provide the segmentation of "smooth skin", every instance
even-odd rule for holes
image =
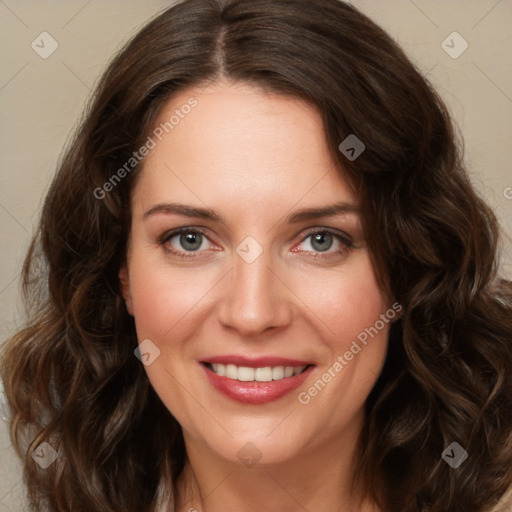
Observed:
[[[139,343],[148,338],[161,353],[146,369],[150,382],[167,408],[182,426],[189,461],[178,482],[178,510],[206,512],[378,511],[356,485],[352,486],[355,452],[364,419],[363,406],[382,368],[386,354],[389,323],[307,404],[299,403],[298,394],[309,389],[350,347],[353,340],[390,308],[391,302],[379,288],[363,236],[357,200],[329,154],[320,114],[310,105],[299,99],[267,93],[253,85],[224,81],[184,90],[169,100],[160,113],[155,126],[168,120],[173,111],[194,97],[199,103],[146,157],[132,195],[132,222],[126,265],[119,274],[128,311],[134,316]],[[200,362],[218,354],[273,355],[309,361],[316,366],[301,388],[269,404],[242,404],[220,394],[208,381]],[[290,221],[290,216],[303,209],[320,208],[340,203],[345,206],[338,214]],[[264,250],[256,260],[248,264],[235,250],[250,235]],[[214,211],[221,220],[181,214],[166,205],[173,203]],[[237,454],[249,442],[262,454],[256,466],[247,467]],[[179,228],[190,229],[182,236],[171,232]]]

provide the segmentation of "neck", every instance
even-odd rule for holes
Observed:
[[[363,493],[361,484],[354,482],[354,469],[357,452],[357,436],[337,435],[327,442],[311,446],[290,460],[271,465],[257,464],[251,468],[225,459],[204,447],[199,451],[193,442],[186,442],[188,458],[184,469],[177,483],[176,512],[259,512],[263,510],[278,510],[282,512],[293,512],[310,510],[336,512],[376,512],[380,511]]]

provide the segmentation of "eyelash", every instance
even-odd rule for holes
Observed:
[[[310,237],[316,234],[330,234],[344,246],[341,250],[327,252],[315,251],[304,251],[311,254],[309,257],[317,259],[326,259],[334,255],[343,253],[348,249],[354,249],[354,244],[348,235],[343,235],[333,229],[327,228],[313,228],[306,232],[300,241],[299,245],[306,241]],[[186,233],[200,234],[212,243],[213,243],[202,229],[191,227],[183,227],[165,233],[159,240],[159,245],[163,247],[166,252],[183,259],[197,259],[197,253],[205,251],[186,251],[182,252],[171,249],[165,246],[170,240],[176,236]]]

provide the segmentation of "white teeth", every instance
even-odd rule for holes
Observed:
[[[213,363],[212,365],[213,369],[218,375],[223,376],[225,375],[225,365],[216,363]]]
[[[295,367],[294,370],[294,375],[298,375],[298,374],[302,373],[302,371],[307,367],[305,366],[301,366],[299,367]]]
[[[229,364],[225,366],[225,376],[229,378],[234,379],[236,380],[238,376],[238,369],[236,365],[233,364]]]
[[[238,367],[238,371],[237,376],[238,380],[246,382],[253,381],[255,376],[255,372],[254,368],[246,367]]]
[[[214,372],[220,376],[224,376],[231,379],[246,382],[256,381],[259,382],[269,382],[273,380],[279,380],[297,375],[305,371],[306,365],[295,367],[290,366],[284,367],[285,366],[251,368],[249,367],[239,367],[233,364],[228,364],[212,363],[211,366]]]
[[[272,369],[272,379],[275,380],[279,380],[283,378],[284,378],[284,367],[282,366],[278,366],[273,368]]]
[[[270,367],[263,367],[261,368],[256,368],[254,374],[255,372],[255,380],[261,382],[267,382],[272,381],[273,377],[272,368]]]

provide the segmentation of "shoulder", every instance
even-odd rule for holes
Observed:
[[[506,493],[502,496],[495,508],[491,509],[490,512],[511,512],[512,510],[512,487],[510,487]]]

